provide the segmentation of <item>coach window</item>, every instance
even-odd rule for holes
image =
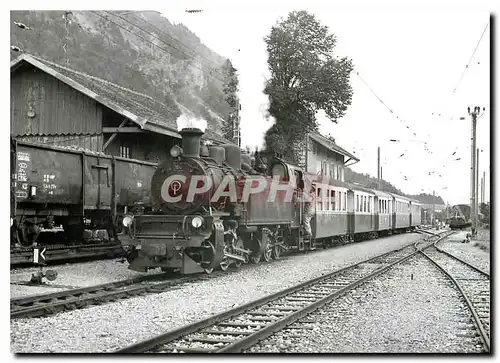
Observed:
[[[323,196],[322,194],[322,190],[323,189],[319,188],[317,190],[317,210],[321,211],[322,209],[322,204],[323,206],[322,200]]]
[[[331,209],[329,210],[335,211],[336,203],[335,196],[335,192],[336,191],[332,190],[330,192],[330,197]]]
[[[343,209],[341,210],[346,211],[347,200],[347,196],[346,192],[343,192]]]

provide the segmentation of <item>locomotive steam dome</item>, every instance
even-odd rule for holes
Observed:
[[[155,209],[164,213],[177,214],[184,214],[195,213],[201,210],[202,205],[208,207],[209,202],[215,191],[220,184],[224,175],[220,169],[216,169],[210,168],[204,160],[200,158],[200,142],[204,131],[192,124],[184,128],[179,132],[182,137],[182,157],[175,157],[169,158],[160,164],[157,168],[152,178],[151,185],[151,192],[153,205]],[[204,190],[195,193],[196,188]]]

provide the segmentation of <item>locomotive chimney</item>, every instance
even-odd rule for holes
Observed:
[[[205,133],[198,128],[184,128],[179,132],[182,137],[182,145],[183,155],[187,157],[191,157],[200,158],[200,144],[201,136]]]

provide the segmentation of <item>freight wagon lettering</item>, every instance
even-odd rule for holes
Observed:
[[[142,188],[142,182],[141,181],[137,181],[137,186],[138,188]]]
[[[52,190],[57,189],[57,185],[55,184],[49,184],[45,183],[41,186],[43,186],[43,190],[44,189]]]
[[[51,180],[55,179],[55,175],[53,174],[44,174],[43,178],[43,182],[45,183],[49,183]]]
[[[18,191],[20,190],[16,191],[16,196],[17,198],[26,199],[28,197],[28,193],[24,191]]]
[[[23,183],[22,185],[22,189],[27,190],[28,188],[28,184],[27,183]]]
[[[20,161],[30,161],[30,157],[29,153],[22,152],[18,152],[17,155],[17,159]]]
[[[27,168],[27,164],[24,162],[20,162],[19,164],[19,168],[25,169]]]
[[[23,182],[27,182],[27,178],[26,175],[19,175],[18,177],[18,181]]]

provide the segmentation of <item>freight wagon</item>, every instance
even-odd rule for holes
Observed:
[[[122,225],[121,220],[128,211],[139,213],[150,210],[150,182],[157,164],[148,162],[111,156],[99,153],[18,141],[11,139],[11,244],[29,246],[42,241],[38,241],[41,232],[50,231],[59,226],[63,227],[65,243],[76,243],[93,240],[97,234],[105,236],[104,240],[116,239]]]

